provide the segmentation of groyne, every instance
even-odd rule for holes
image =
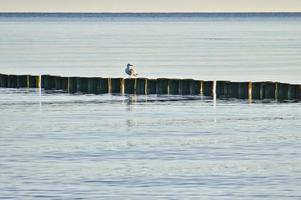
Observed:
[[[219,81],[209,81],[189,79],[176,79],[160,78],[156,79],[140,78],[112,78],[90,77],[67,77],[48,75],[14,75],[0,74],[0,87],[7,88],[41,88],[45,90],[60,90],[72,94],[76,93],[89,94],[104,94],[108,93],[117,94],[128,94],[147,95],[151,94],[166,95],[195,95],[214,96],[221,99],[224,98],[251,99],[257,100],[258,99],[295,100],[301,100],[301,85],[276,82],[241,82]]]

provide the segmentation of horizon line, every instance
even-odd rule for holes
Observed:
[[[24,11],[6,11],[4,12],[0,11],[1,14],[50,14],[180,14],[229,14],[258,14],[263,13],[270,14],[268,13],[275,14],[273,13],[293,14],[301,14],[301,11],[249,11],[234,11],[236,12],[228,11],[214,11],[198,12],[176,11],[168,12],[170,11],[162,12],[113,12],[109,11],[103,12],[85,12],[77,11],[73,12],[65,11],[28,11],[30,12]]]

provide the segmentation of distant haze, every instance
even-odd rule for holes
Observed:
[[[0,12],[301,12],[301,0],[0,0]]]

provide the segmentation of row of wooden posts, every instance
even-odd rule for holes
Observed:
[[[259,99],[299,100],[301,99],[301,86],[296,84],[291,84],[275,82],[241,82],[219,81],[207,81],[188,79],[174,79],[160,78],[156,79],[138,78],[111,78],[89,77],[66,77],[47,75],[38,76],[28,75],[10,75],[0,74],[0,87],[9,88],[42,88],[45,90],[61,90],[69,93],[100,94],[110,93],[117,94],[136,94],[141,95],[154,94],[165,95],[163,94],[176,95],[197,95],[212,96],[216,95],[217,98]]]

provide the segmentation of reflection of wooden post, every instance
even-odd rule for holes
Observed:
[[[157,80],[155,79],[148,79],[147,84],[147,94],[156,94],[157,86]]]
[[[180,88],[179,90],[180,85],[180,81],[182,80],[176,79],[170,79],[169,82],[169,94],[176,95],[180,94]]]
[[[169,80],[165,78],[160,78],[156,80],[158,81],[157,82],[156,93],[159,94],[169,94],[169,89],[168,84]]]

